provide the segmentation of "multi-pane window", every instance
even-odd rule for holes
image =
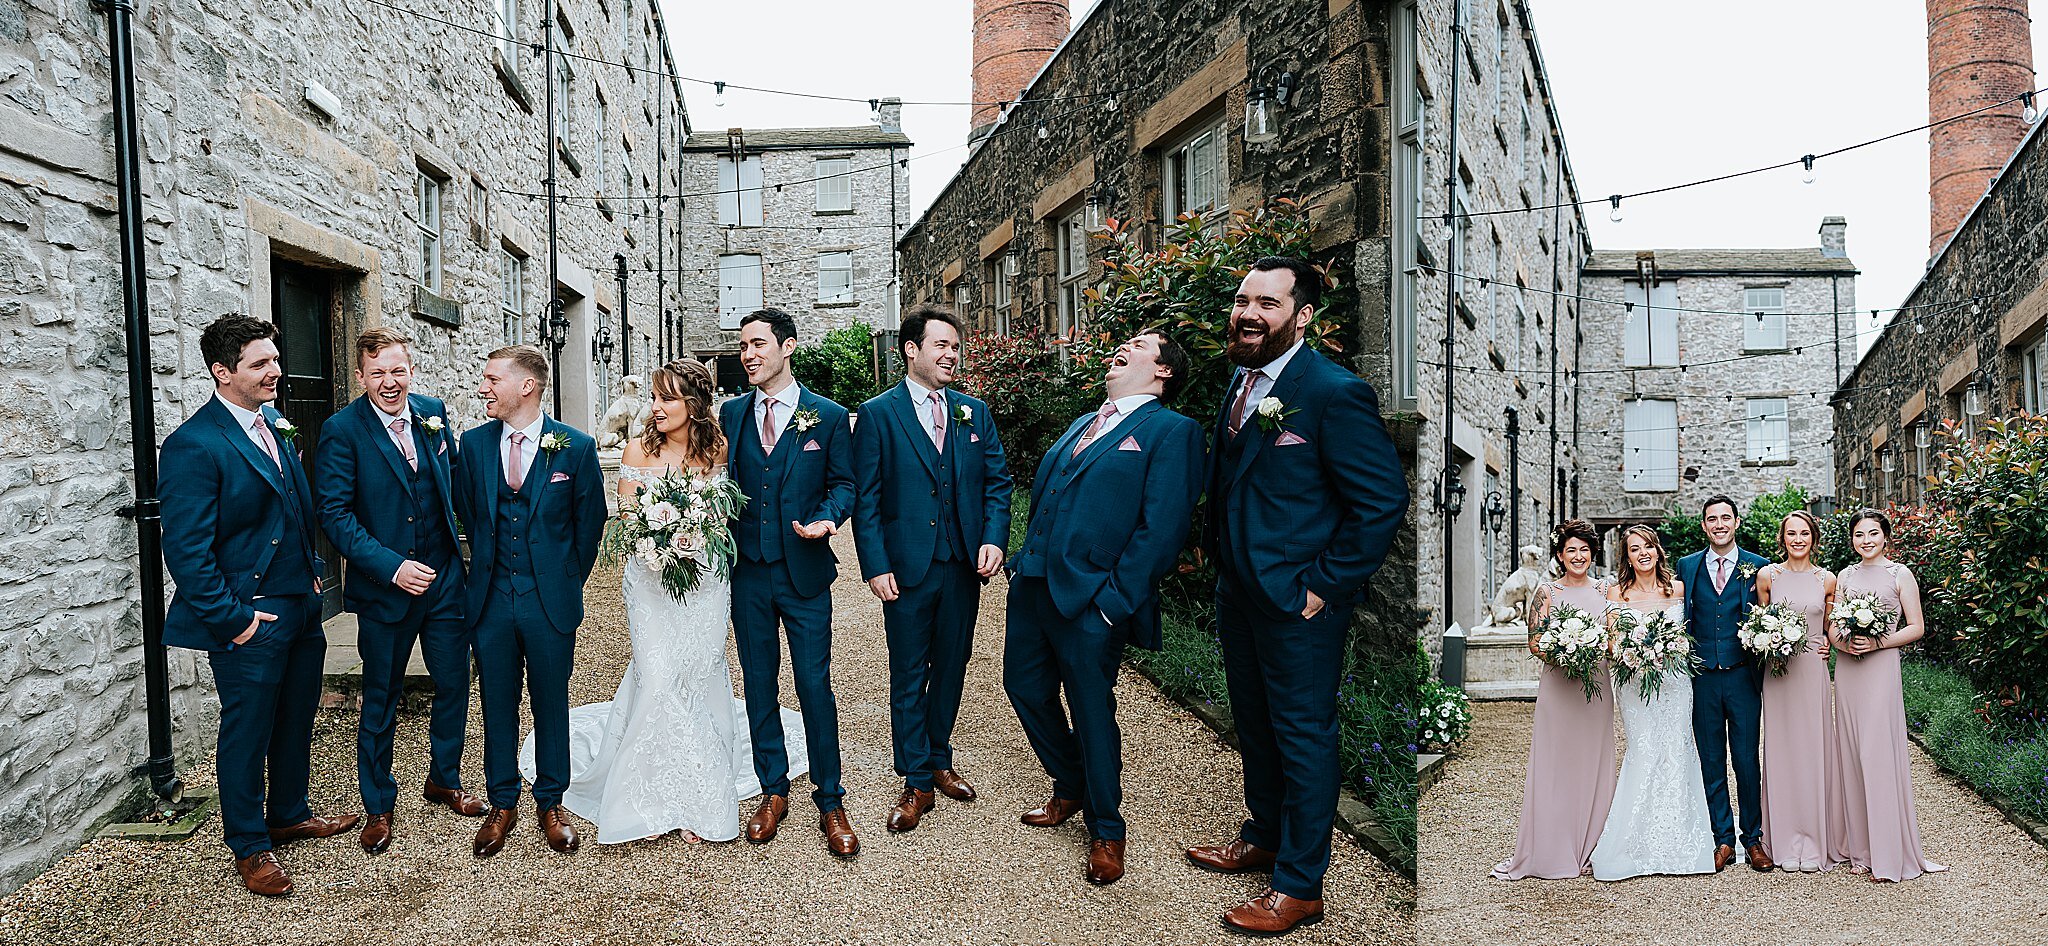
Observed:
[[[1057,330],[1062,337],[1068,336],[1078,323],[1083,303],[1082,294],[1090,266],[1084,217],[1085,209],[1077,209],[1061,218],[1057,226],[1057,271],[1058,291]]]
[[[1417,59],[1417,10],[1414,2],[1404,2],[1397,9],[1395,31],[1395,63],[1393,72],[1400,90],[1394,102],[1397,143],[1393,156],[1395,166],[1393,230],[1396,268],[1394,290],[1393,347],[1396,398],[1411,402],[1417,395],[1418,382],[1419,290],[1419,252],[1422,236],[1423,196],[1427,193],[1426,168],[1422,147],[1425,111]]]
[[[840,252],[818,253],[818,301],[822,303],[855,302],[853,286],[853,265],[851,252]]]
[[[1678,364],[1677,288],[1674,282],[1666,280],[1646,291],[1639,281],[1624,284],[1626,317],[1624,365],[1629,367],[1674,366]]]
[[[497,37],[501,61],[506,70],[515,72],[522,49],[518,39],[519,11],[519,0],[493,0],[492,7],[494,32]]]
[[[2037,415],[2048,413],[2048,338],[2034,343],[2021,353],[2021,391],[2022,405],[2026,412]]]
[[[1520,129],[1517,160],[1518,175],[1526,175],[1529,168],[1534,134],[1531,109],[1525,101],[1520,107]]]
[[[1639,399],[1625,403],[1623,448],[1626,491],[1675,491],[1679,485],[1677,404],[1675,400]]]
[[[1785,308],[1785,290],[1780,287],[1751,287],[1744,290],[1743,307],[1744,349],[1748,351],[1776,351],[1788,348]]]
[[[509,250],[500,248],[500,281],[499,306],[501,311],[503,343],[507,345],[523,344],[525,339],[524,292],[524,259]]]
[[[609,114],[608,107],[600,86],[593,86],[596,93],[596,106],[592,131],[593,139],[591,150],[594,178],[601,190],[606,180],[605,169],[606,140]]]
[[[1525,366],[1527,340],[1530,334],[1528,330],[1528,313],[1520,293],[1516,293],[1514,303],[1514,323],[1515,337],[1510,345],[1511,353],[1511,368],[1516,372],[1521,372]]]
[[[421,169],[416,172],[416,221],[421,251],[417,276],[420,286],[437,295],[441,290],[441,208],[442,182]]]
[[[1202,127],[1167,150],[1162,162],[1162,179],[1164,199],[1164,220],[1173,220],[1185,213],[1203,213],[1226,208],[1228,204],[1227,124],[1219,118],[1206,123]]]
[[[475,224],[479,238],[488,233],[490,225],[488,191],[481,179],[472,175],[469,180],[468,207],[471,220]]]
[[[851,179],[851,158],[818,158],[814,163],[813,176],[816,180],[816,211],[821,213],[849,211],[853,210]]]
[[[719,315],[721,329],[735,330],[739,328],[741,319],[762,307],[762,272],[761,257],[757,254],[728,254],[719,257]]]
[[[568,146],[575,141],[575,116],[573,92],[574,71],[567,56],[557,54],[553,76],[555,90],[557,122],[557,143],[564,151],[569,150]],[[558,51],[568,50],[568,40],[557,24],[555,44]]]
[[[732,156],[726,155],[718,158],[719,184],[719,223],[723,226],[753,227],[762,225],[762,163],[759,155],[744,156],[736,162]]]
[[[1790,434],[1787,398],[1747,398],[1746,403],[1747,447],[1745,459],[1765,463],[1790,461]]]

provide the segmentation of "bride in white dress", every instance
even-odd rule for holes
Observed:
[[[598,843],[620,843],[680,831],[687,841],[729,841],[739,837],[739,800],[759,794],[750,740],[743,707],[735,696],[726,655],[730,612],[729,563],[720,563],[680,602],[664,589],[659,575],[635,557],[626,558],[622,587],[633,656],[612,700],[574,708],[570,714],[571,779],[562,804],[597,827]],[[712,384],[708,370],[693,360],[678,360],[656,370],[650,377],[651,407],[646,436],[626,444],[620,464],[619,493],[628,502],[649,482],[671,472],[723,479],[726,446],[712,411]],[[786,708],[781,711],[789,742],[791,777],[807,772],[801,716]],[[530,781],[534,773],[534,745],[530,736],[520,750],[520,768]]]
[[[1608,818],[1590,859],[1594,878],[1606,882],[1646,875],[1712,873],[1714,844],[1692,722],[1693,689],[1690,675],[1667,672],[1654,699],[1645,701],[1637,684],[1615,684],[1627,742]],[[1682,627],[1684,617],[1683,584],[1676,580],[1655,530],[1638,524],[1625,530],[1627,568],[1619,581],[1609,589],[1610,612],[1627,608],[1643,619],[1661,611]]]

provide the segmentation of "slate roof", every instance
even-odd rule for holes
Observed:
[[[1851,259],[1838,257],[1824,257],[1820,247],[1732,249],[1654,249],[1658,273],[1666,275],[1795,273],[1808,274],[1855,274],[1860,272]],[[1581,268],[1582,273],[1590,275],[1634,275],[1637,270],[1637,250],[1595,250]]]
[[[776,150],[805,150],[843,148],[855,149],[896,147],[908,149],[914,142],[900,131],[886,131],[877,126],[761,129],[741,129],[744,144],[747,151]],[[682,150],[686,152],[725,151],[730,145],[728,130],[695,131],[686,138]]]

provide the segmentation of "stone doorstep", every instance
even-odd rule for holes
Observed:
[[[1536,698],[1538,686],[1535,681],[1483,681],[1467,683],[1464,688],[1469,698],[1476,701],[1496,701],[1511,700],[1530,701]]]
[[[97,837],[147,841],[182,841],[194,835],[200,827],[220,806],[216,790],[211,787],[188,789],[183,796],[185,801],[195,803],[192,810],[174,822],[135,822],[110,824],[100,830]]]
[[[345,612],[327,620],[323,626],[327,642],[323,682],[322,707],[328,709],[359,705],[362,688],[362,662],[357,647],[358,621],[356,614]],[[432,680],[425,667],[421,649],[415,644],[406,667],[403,689],[408,704],[416,699],[430,699],[433,692]]]
[[[1908,727],[1908,737],[1926,754],[1939,770],[1950,777],[1997,809],[2008,821],[2038,845],[2048,849],[2048,824],[2034,819],[2021,811],[2007,798],[1984,791],[1959,774],[1950,769],[1926,743],[1921,733]]]

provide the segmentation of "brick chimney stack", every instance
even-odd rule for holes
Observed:
[[[972,100],[978,103],[1006,103],[1016,99],[1071,31],[1071,19],[1067,0],[974,0]],[[1002,107],[998,104],[979,104],[972,111],[970,141],[979,141],[991,131]]]
[[[1929,86],[1930,121],[1938,121],[2021,95],[2034,87],[2027,0],[1928,0]],[[2021,116],[2022,105],[2017,102],[1930,130],[1930,256],[1940,251],[2022,141],[2028,128]]]

